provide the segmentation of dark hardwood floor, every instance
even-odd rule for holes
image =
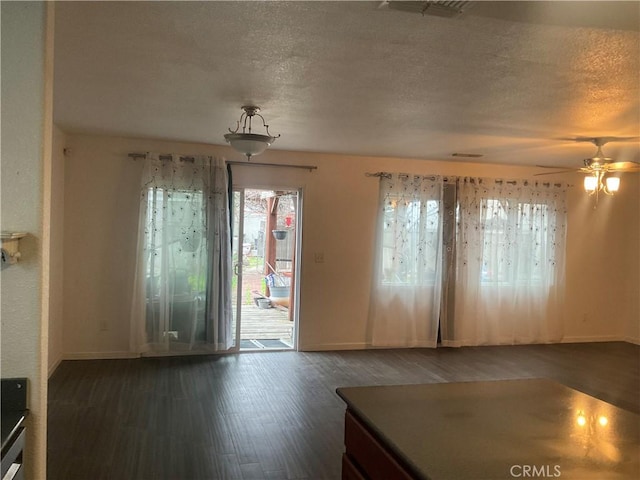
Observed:
[[[640,413],[640,346],[618,342],[610,343],[360,351],[310,353],[266,352],[220,356],[63,362],[49,380],[48,480],[179,479],[339,479],[340,475],[343,434],[344,405],[335,393],[336,387],[345,386],[472,381],[541,377],[549,378],[633,412]]]

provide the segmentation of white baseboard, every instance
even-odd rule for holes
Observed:
[[[115,359],[124,359],[139,358],[140,356],[139,354],[126,351],[114,351],[110,352],[80,352],[66,353],[62,356],[64,360],[92,360]]]
[[[124,351],[113,351],[111,352],[80,352],[66,353],[49,368],[49,376],[51,376],[62,360],[91,360],[140,358],[141,354]],[[298,351],[302,352],[325,351],[358,350],[380,348],[382,347],[373,347],[369,344],[365,342],[359,342],[357,343],[334,343],[303,345],[299,345]],[[605,336],[578,336],[564,337],[560,343],[578,343],[601,342],[625,342],[637,345],[640,345],[640,340],[636,338],[626,336],[624,337],[612,335]],[[460,345],[453,345],[457,342],[449,342],[449,346],[462,346]],[[393,347],[383,347],[386,348],[395,348]]]
[[[374,347],[367,343],[363,342],[361,343],[340,343],[316,344],[299,346],[299,351],[303,352],[343,350],[355,350],[389,348],[406,348],[404,347]],[[605,335],[603,336],[577,336],[565,337],[557,343],[587,343],[610,342],[625,342],[640,345],[640,341],[636,338],[628,337],[624,337],[613,335]],[[443,347],[482,346],[498,346],[496,345],[469,345],[454,341],[450,341]],[[530,345],[524,343],[508,344],[509,345]]]
[[[371,348],[369,344],[363,342],[359,343],[343,343],[321,344],[302,345],[298,345],[298,351],[304,352],[319,351],[347,350],[361,350]]]
[[[48,378],[50,378],[63,360],[63,356],[61,354],[50,366],[49,364],[48,373]]]
[[[608,342],[614,342],[627,341],[624,337],[617,335],[605,335],[601,336],[569,336],[562,339],[560,343],[575,343]]]

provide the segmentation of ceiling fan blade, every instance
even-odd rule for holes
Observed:
[[[620,172],[625,171],[629,172],[636,171],[640,171],[640,163],[634,162],[615,162],[606,165],[608,171],[615,171]]]
[[[616,137],[618,136],[606,136],[604,137],[600,137],[599,140],[601,141],[601,145],[605,145],[606,143],[615,142],[620,142],[635,141],[639,139],[640,137],[636,136]]]
[[[563,170],[550,172],[547,172],[534,174],[534,176],[551,175],[558,174],[562,174],[572,172],[576,172],[580,170],[572,169],[567,169]],[[550,167],[553,168],[555,167]]]
[[[557,166],[541,165],[537,165],[535,166],[540,168],[555,169],[562,169],[566,170],[568,168],[565,166]]]
[[[640,139],[640,137],[636,136],[628,136],[624,137],[620,136],[610,136],[596,137],[577,136],[573,137],[563,137],[559,138],[559,140],[579,142],[588,142],[597,145],[603,146],[608,143],[613,142],[620,142],[635,141]]]

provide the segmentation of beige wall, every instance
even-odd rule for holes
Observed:
[[[531,168],[400,159],[356,157],[270,150],[254,161],[318,165],[317,171],[255,167],[234,167],[234,184],[246,186],[278,186],[303,187],[304,193],[299,348],[306,349],[366,348],[366,319],[368,306],[377,196],[377,180],[364,174],[381,170],[431,174],[474,175],[507,178],[529,178],[536,170]],[[236,161],[240,157],[226,147],[98,136],[69,135],[66,143],[72,152],[66,158],[65,191],[65,288],[65,351],[68,358],[86,358],[128,355],[128,323],[134,263],[140,163],[127,158],[127,153],[148,151],[220,155]],[[638,264],[638,192],[626,187],[626,176],[623,180],[624,192],[615,198],[601,198],[598,210],[593,210],[592,199],[581,191],[580,175],[557,177],[577,185],[570,190],[567,278],[567,324],[565,341],[589,341],[623,339],[630,336],[632,323],[637,322],[638,274],[631,266]],[[324,263],[314,263],[314,253],[324,253]],[[593,285],[599,285],[602,296],[592,294]],[[603,249],[613,242],[617,247]]]
[[[30,413],[26,420],[25,479],[44,479],[46,475],[47,363],[50,246],[49,242],[50,200],[52,169],[51,155],[52,125],[53,5],[45,2],[1,2],[2,96],[1,229],[11,231],[24,231],[30,234],[20,242],[22,257],[18,263],[2,270],[1,323],[1,374],[3,378],[24,377],[28,379],[28,405]]]
[[[639,230],[639,200],[638,175],[629,174],[622,177],[620,192],[614,197],[601,196],[598,205],[594,210],[595,200],[576,189],[571,199],[570,207],[571,211],[568,244],[568,261],[571,268],[567,284],[567,297],[569,301],[568,330],[576,341],[586,341],[594,337],[600,338],[623,339],[639,344],[638,327],[640,320],[639,253],[640,249]]]
[[[51,250],[50,263],[49,330],[48,361],[48,370],[51,374],[63,358],[63,331],[64,327],[63,318],[63,260],[64,238],[64,147],[66,143],[66,136],[59,128],[54,127],[53,131],[52,154],[51,195],[50,230],[49,228]]]
[[[629,177],[629,185],[628,190],[625,189],[625,200],[627,207],[629,221],[626,222],[625,235],[625,243],[621,249],[629,254],[622,266],[623,272],[622,284],[626,300],[627,310],[625,330],[625,339],[630,342],[640,344],[640,175],[636,174],[625,177],[625,183]]]

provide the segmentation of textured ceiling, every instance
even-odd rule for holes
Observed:
[[[575,136],[640,136],[640,4],[636,2],[479,2],[458,18],[450,19],[391,10],[378,2],[60,2],[56,4],[54,110],[55,122],[66,131],[148,137],[223,145],[223,136],[239,117],[241,104],[259,104],[272,132],[281,134],[273,149],[451,160],[454,152],[483,154],[481,161],[511,164],[581,166],[581,159],[595,153],[593,145],[566,140]],[[605,153],[619,160],[640,160],[638,142],[607,144]]]

